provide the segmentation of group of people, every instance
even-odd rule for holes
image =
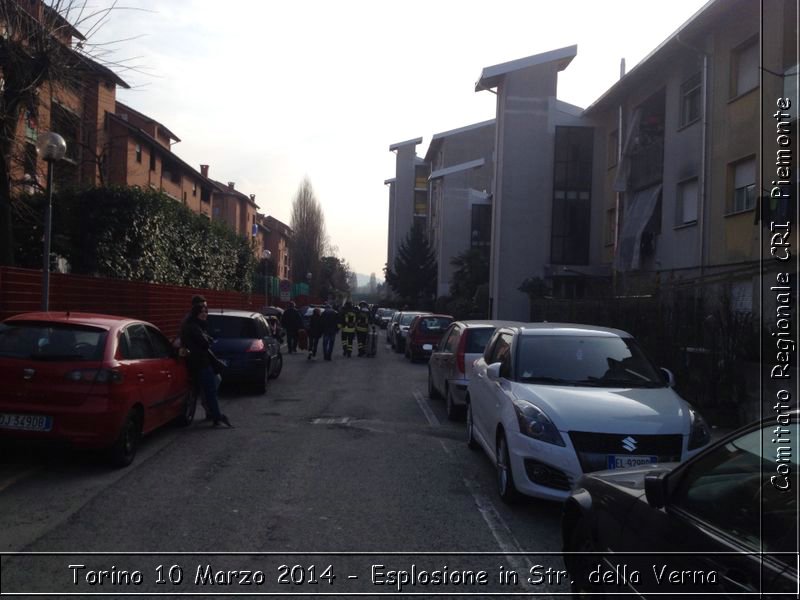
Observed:
[[[191,309],[182,322],[180,332],[181,351],[185,356],[194,391],[202,398],[202,404],[206,412],[205,419],[212,421],[215,428],[222,424],[233,427],[228,417],[220,411],[217,393],[221,379],[220,374],[226,365],[210,350],[213,340],[208,332],[208,305],[204,296],[193,296]],[[329,304],[314,308],[306,334],[308,338],[308,360],[315,358],[321,340],[324,360],[332,361],[336,335],[341,328],[343,356],[352,357],[354,337],[357,342],[358,356],[365,356],[369,329],[373,317],[366,302],[360,302],[357,309],[349,300],[339,312]],[[292,301],[282,315],[281,323],[285,331],[289,354],[297,352],[299,339],[304,328],[303,319]]]
[[[352,357],[354,337],[357,342],[357,356],[366,356],[369,327],[372,321],[372,314],[366,302],[360,302],[357,309],[349,300],[339,312],[329,304],[313,309],[307,331],[303,334],[305,326],[302,317],[292,301],[282,315],[282,325],[286,332],[287,350],[290,354],[297,352],[300,335],[307,335],[308,361],[316,357],[320,340],[322,344],[324,360],[331,361],[335,344],[335,336],[341,328],[343,356]]]

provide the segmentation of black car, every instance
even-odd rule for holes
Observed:
[[[768,599],[798,592],[797,551],[798,516],[797,471],[798,417],[796,412],[778,415],[740,429],[685,462],[592,473],[581,477],[565,504],[562,523],[564,560],[578,598],[585,594],[635,592],[646,598],[684,597],[688,594],[713,594],[717,597],[734,598],[747,593]]]
[[[253,383],[259,393],[265,393],[268,379],[277,378],[281,371],[283,362],[279,341],[274,337],[265,317],[257,312],[222,309],[211,309],[208,316],[208,333],[215,340],[211,347],[216,356],[225,361],[227,365],[222,374],[224,383],[236,382]]]

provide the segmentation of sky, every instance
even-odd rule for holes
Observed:
[[[118,89],[118,99],[163,124],[182,140],[172,151],[199,170],[199,164],[210,164],[210,178],[236,184],[237,191],[255,195],[261,211],[290,225],[293,197],[302,178],[308,177],[323,210],[330,243],[355,272],[382,278],[387,251],[388,189],[383,182],[395,175],[395,155],[387,149],[394,143],[422,136],[417,152],[423,157],[434,134],[495,117],[495,95],[473,89],[484,67],[575,44],[579,54],[559,77],[558,98],[586,108],[619,79],[620,59],[624,57],[629,71],[701,8],[707,0],[573,0],[564,3],[547,0],[453,0],[339,0],[272,1],[261,0],[121,0],[89,40],[132,89]]]

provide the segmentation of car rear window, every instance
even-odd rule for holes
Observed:
[[[65,360],[76,361],[102,361],[107,334],[105,329],[69,324],[14,321],[0,324],[0,357],[5,357],[49,361]]]
[[[400,325],[406,326],[410,324],[413,319],[419,315],[416,313],[405,313],[401,316],[399,321]]]
[[[483,354],[485,347],[495,330],[494,328],[477,328],[467,330],[467,337],[465,349],[465,352],[469,354]]]
[[[247,338],[254,339],[260,337],[257,333],[257,329],[255,321],[248,317],[240,317],[224,315],[209,315],[208,322],[209,335],[214,338]]]
[[[449,325],[452,321],[452,319],[441,317],[421,317],[418,327],[421,333],[442,333]]]

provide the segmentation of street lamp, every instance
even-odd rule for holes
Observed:
[[[46,191],[47,201],[45,213],[43,263],[42,298],[41,308],[45,312],[49,310],[50,257],[51,243],[52,203],[52,194],[54,163],[64,158],[66,151],[66,143],[63,137],[53,132],[45,132],[39,136],[36,145],[38,154],[47,164],[47,182]]]
[[[265,283],[264,287],[265,293],[266,306],[270,306],[269,297],[269,262],[268,262],[271,258],[272,254],[270,250],[264,249],[262,253],[262,257],[265,262],[265,277],[264,279]]]

